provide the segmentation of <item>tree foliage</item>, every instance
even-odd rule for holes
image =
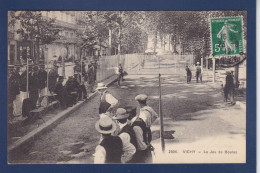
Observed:
[[[49,44],[59,38],[59,33],[60,29],[55,25],[55,19],[45,18],[43,17],[41,12],[39,11],[12,11],[11,10],[10,15],[9,25],[13,26],[15,25],[19,25],[19,27],[15,32],[19,34],[21,36],[22,40],[32,40],[36,38],[36,37],[40,38],[40,43],[43,44]]]

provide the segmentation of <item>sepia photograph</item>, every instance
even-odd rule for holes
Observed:
[[[28,11],[8,11],[7,44],[8,48],[7,117],[7,164],[192,164],[215,163],[246,163],[246,153],[247,57],[247,10],[192,11]]]

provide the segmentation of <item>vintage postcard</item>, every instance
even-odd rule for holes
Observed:
[[[247,88],[247,10],[182,11],[36,11],[8,10],[8,17],[8,101],[7,164],[109,164],[113,163],[128,164],[166,164],[247,163],[246,140],[246,128]]]

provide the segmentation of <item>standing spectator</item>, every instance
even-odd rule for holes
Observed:
[[[81,71],[80,63],[77,61],[75,61],[75,66],[73,67],[74,73],[76,73],[74,72],[80,73]]]
[[[117,136],[112,136],[111,134],[116,130],[116,126],[115,122],[113,122],[111,118],[107,117],[103,117],[105,118],[101,118],[96,122],[95,127],[96,129],[101,135],[100,141],[95,150],[94,159],[94,164],[111,163],[121,163],[121,159],[123,152],[123,144],[121,138]]]
[[[8,81],[8,118],[12,119],[14,115],[13,116],[14,108],[14,100],[15,100],[17,95],[20,94],[19,84],[20,80],[19,76],[17,76],[17,73],[15,68],[14,70],[12,66],[11,69],[8,70],[10,70],[8,74],[9,74]]]
[[[36,108],[36,104],[39,96],[38,89],[38,84],[39,80],[38,75],[38,66],[34,66],[33,69],[33,71],[29,73],[29,97],[31,101],[32,107],[32,109],[35,109]]]
[[[224,100],[226,103],[229,95],[230,97],[231,104],[234,104],[234,80],[232,75],[230,71],[227,71],[226,74],[226,79],[224,89],[224,98],[225,98]]]
[[[135,99],[138,103],[140,107],[140,113],[139,117],[144,121],[146,125],[147,136],[148,142],[148,144],[149,146],[152,139],[151,126],[154,121],[158,118],[158,114],[153,110],[153,108],[147,105],[147,95],[143,94],[142,94],[135,96]]]
[[[53,94],[54,89],[57,81],[58,76],[59,78],[58,70],[58,66],[54,65],[53,69],[50,70],[48,77],[48,87],[51,94]]]
[[[39,81],[38,81],[39,97],[38,104],[40,105],[44,95],[46,95],[47,77],[47,73],[44,68],[45,66],[44,64],[40,64],[40,69],[38,73],[38,77]]]
[[[133,159],[132,158],[132,163],[152,163],[152,156],[150,148],[148,144],[148,140],[147,136],[148,136],[146,128],[146,125],[142,118],[139,117],[136,113],[136,109],[132,109],[131,112],[130,116],[128,118],[133,129],[135,133],[137,143],[136,152]]]
[[[67,101],[65,87],[64,89],[63,82],[64,78],[63,76],[59,76],[58,81],[55,86],[54,93],[58,94],[57,95],[57,100],[61,103],[59,104],[63,107],[61,108],[66,108],[67,106]]]
[[[88,83],[90,91],[91,92],[93,93],[95,91],[93,90],[95,83],[95,70],[93,64],[89,64],[88,66],[87,75]]]
[[[19,72],[20,72],[20,66],[16,65],[14,66],[14,70],[12,74],[12,75],[15,81],[15,83],[14,88],[15,86],[18,90],[19,88],[19,92],[16,96],[14,101],[13,102],[13,111],[15,116],[18,116],[22,114],[21,109],[22,104],[20,91],[21,89],[21,76]]]
[[[97,75],[97,61],[96,59],[93,63],[92,61],[92,65],[94,68],[94,80],[96,83],[97,77],[96,78]]]
[[[122,162],[125,163],[131,163],[134,155],[136,151],[137,144],[134,130],[133,129],[127,122],[129,115],[126,110],[122,108],[118,108],[113,119],[116,120],[117,123],[119,127],[119,131],[118,135],[121,139],[123,143],[123,149],[124,153],[122,157]]]
[[[77,89],[78,89],[79,86],[78,85],[77,79],[76,81],[73,77],[74,76],[70,76],[65,85],[65,90],[67,94],[68,106],[72,106],[77,103],[78,93]]]
[[[196,82],[198,83],[200,77],[200,82],[202,82],[202,78],[201,71],[200,63],[198,62],[197,61],[196,72]]]
[[[191,71],[187,65],[186,68],[187,69],[185,69],[187,73],[187,83],[190,83],[191,81],[192,74]]]

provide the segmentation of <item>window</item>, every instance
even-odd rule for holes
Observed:
[[[73,38],[73,33],[70,33],[70,37]]]
[[[68,32],[65,32],[65,36],[68,37]]]

